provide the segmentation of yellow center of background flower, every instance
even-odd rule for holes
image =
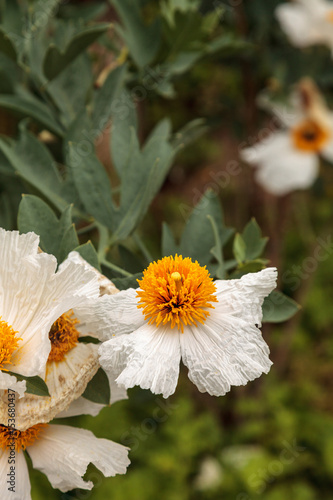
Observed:
[[[136,294],[140,298],[138,308],[142,308],[145,319],[149,319],[149,324],[156,322],[156,326],[170,323],[171,328],[178,327],[183,333],[185,325],[193,325],[197,326],[197,322],[203,323],[209,315],[207,308],[214,308],[211,302],[218,302],[214,294],[216,287],[206,268],[188,258],[177,256],[166,257],[156,262],[151,263],[148,268],[144,271],[142,280],[138,280],[141,289]]]
[[[19,343],[22,339],[17,336],[18,332],[14,331],[13,327],[9,325],[4,321],[0,318],[0,369],[4,369],[3,366],[10,363],[12,356],[13,352],[17,349]]]
[[[66,353],[78,344],[79,333],[75,326],[79,323],[79,320],[73,317],[73,311],[69,311],[57,319],[52,326],[49,333],[49,338],[51,342],[51,350],[49,355],[48,362],[58,362],[63,360]]]
[[[292,139],[296,148],[302,151],[307,152],[316,152],[320,151],[329,138],[330,136],[329,132],[323,127],[322,127],[316,122],[310,119],[306,119],[299,125],[292,130]]]
[[[46,424],[38,424],[24,431],[20,431],[6,426],[0,425],[0,448],[5,449],[11,448],[15,446],[15,450],[18,452],[21,450],[25,450],[26,448],[34,443],[36,439],[38,439],[41,431],[49,425]]]
[[[332,23],[333,23],[333,10],[332,10],[330,11],[326,14],[326,16],[327,20]]]

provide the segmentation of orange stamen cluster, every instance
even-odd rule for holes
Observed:
[[[49,338],[51,342],[51,350],[49,355],[48,362],[58,362],[63,360],[66,353],[78,344],[79,333],[76,326],[80,321],[73,316],[73,311],[70,311],[64,314],[55,321],[52,326],[49,333]]]
[[[189,258],[184,258],[176,255],[175,257],[166,257],[156,262],[151,263],[145,271],[142,279],[138,281],[140,288],[136,294],[140,298],[138,308],[142,308],[145,319],[149,319],[148,324],[165,325],[169,322],[172,329],[176,326],[183,332],[186,325],[197,325],[198,322],[203,323],[209,315],[208,308],[214,308],[211,302],[218,302],[214,294],[216,287],[206,267],[200,266],[198,262],[194,262]]]
[[[18,452],[25,449],[34,443],[36,439],[39,439],[39,435],[42,430],[48,426],[47,424],[38,424],[24,431],[20,431],[7,426],[0,425],[0,449],[14,449]]]
[[[17,348],[19,343],[22,339],[17,336],[18,332],[14,330],[12,326],[8,325],[8,323],[4,321],[0,318],[0,369],[4,369],[4,365],[11,363],[12,355]]]
[[[326,128],[325,128],[312,119],[306,119],[292,130],[292,139],[295,146],[298,149],[305,152],[319,152],[328,140],[330,135]]]

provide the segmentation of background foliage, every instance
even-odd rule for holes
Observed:
[[[333,181],[332,168],[323,162],[321,176],[310,193],[298,193],[279,199],[267,195],[253,181],[251,169],[239,162],[239,150],[275,127],[270,116],[256,107],[256,94],[267,86],[283,97],[304,74],[313,77],[330,103],[333,97],[333,66],[328,49],[319,46],[302,52],[291,47],[273,16],[279,0],[253,1],[139,0],[79,1],[35,0],[1,0],[0,11],[0,226],[10,229],[33,230],[41,236],[41,249],[54,254],[60,263],[73,248],[122,288],[132,287],[150,261],[175,251],[199,260],[217,278],[237,277],[260,269],[268,263],[279,267],[280,289],[303,306],[302,312],[295,315],[297,304],[280,292],[266,300],[264,336],[271,348],[274,365],[270,373],[245,387],[235,388],[222,399],[200,394],[184,376],[175,395],[167,401],[141,390],[130,390],[130,399],[103,410],[99,416],[70,420],[94,431],[97,436],[110,438],[130,446],[132,464],[127,475],[106,480],[92,466],[86,474],[97,486],[92,492],[76,491],[65,494],[51,490],[44,475],[32,471],[33,499],[63,499],[200,500],[283,500],[331,499],[333,462],[333,422],[331,396],[333,343],[331,338],[332,310],[330,302],[333,271],[331,232]],[[316,257],[318,248],[322,249],[320,262]]]

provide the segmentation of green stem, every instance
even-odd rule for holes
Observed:
[[[137,233],[134,233],[132,237],[146,259],[148,263],[153,262],[154,260],[154,259],[140,237]]]
[[[134,275],[122,269],[116,265],[110,262],[103,258],[104,259],[100,259],[100,263],[106,267],[107,267],[112,270],[119,273],[126,277],[131,277]]]
[[[77,234],[80,235],[84,234],[92,230],[97,227],[96,224],[95,220],[94,222],[84,227],[77,230]]]
[[[101,224],[100,224],[96,222],[96,226],[99,232],[99,237],[100,235],[98,246],[98,256],[100,261],[104,260],[109,247],[109,232],[107,228]]]

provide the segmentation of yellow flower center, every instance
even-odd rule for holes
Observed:
[[[198,262],[194,262],[189,258],[184,258],[176,255],[175,257],[166,257],[156,262],[151,263],[144,272],[142,280],[138,280],[140,287],[136,295],[140,298],[137,308],[142,308],[145,319],[149,319],[149,324],[156,322],[156,326],[170,323],[172,330],[177,324],[178,330],[184,331],[184,325],[193,325],[197,326],[197,322],[203,323],[209,315],[207,308],[214,308],[211,302],[218,302],[214,294],[216,287],[212,280],[206,267],[200,266]]]
[[[58,362],[63,360],[66,353],[78,344],[79,333],[75,326],[79,323],[79,320],[73,317],[73,311],[70,311],[64,314],[55,321],[52,326],[49,333],[49,338],[51,342],[51,350],[49,355],[48,362]]]
[[[320,151],[329,138],[330,136],[329,132],[325,128],[321,126],[315,121],[311,119],[306,119],[299,125],[295,127],[292,131],[292,139],[294,144],[296,148],[305,152],[316,152]]]
[[[0,424],[0,449],[9,449],[14,450],[18,452],[33,444],[39,437],[40,431],[49,425],[46,424],[38,424],[24,431],[20,431]]]
[[[0,318],[0,369],[4,369],[3,366],[7,364],[11,363],[11,359],[14,352],[18,347],[19,341],[23,339],[17,336],[18,332],[14,331],[13,327],[9,325],[4,321]]]

